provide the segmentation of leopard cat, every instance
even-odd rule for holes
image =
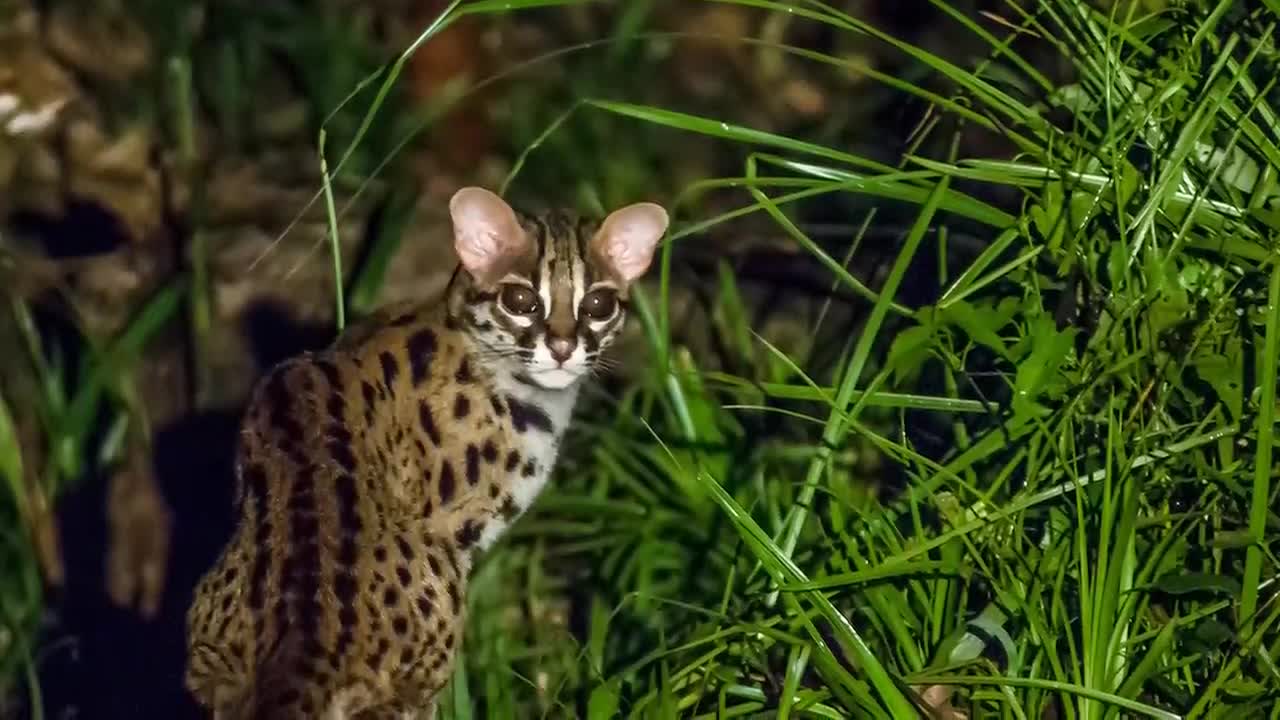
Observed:
[[[669,220],[664,208],[652,203],[634,203],[596,221],[561,209],[529,215],[483,188],[463,188],[449,202],[458,265],[442,302],[383,310],[342,334],[329,349],[283,361],[257,383],[244,417],[236,455],[236,529],[216,563],[199,581],[187,617],[186,686],[204,709],[218,719],[299,718],[434,718],[435,696],[451,675],[462,639],[468,575],[476,553],[489,547],[528,508],[546,484],[583,379],[601,368],[601,354],[618,337],[627,315],[628,289],[648,268]]]

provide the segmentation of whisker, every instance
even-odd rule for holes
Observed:
[[[611,359],[599,358],[594,361],[590,361],[588,366],[590,375],[598,378],[609,374],[619,369],[623,364],[619,361]]]
[[[609,370],[613,370],[622,366],[622,360],[610,356],[598,354],[588,355],[587,360],[591,366]]]

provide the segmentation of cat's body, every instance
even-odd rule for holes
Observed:
[[[488,547],[535,500],[554,466],[559,443],[571,416],[581,377],[590,372],[625,320],[626,287],[644,271],[666,226],[666,214],[655,205],[635,205],[616,212],[599,225],[556,212],[537,217],[517,214],[487,190],[465,189],[451,203],[460,266],[442,305],[382,312],[349,331],[330,349],[284,362],[258,384],[246,414],[237,459],[239,524],[218,562],[198,585],[188,618],[188,688],[218,718],[431,718],[435,693],[448,681],[462,637],[467,579],[474,553]]]

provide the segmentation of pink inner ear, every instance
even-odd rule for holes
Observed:
[[[625,282],[631,282],[643,275],[650,265],[656,246],[666,231],[669,220],[667,213],[662,207],[651,203],[639,203],[618,210],[608,216],[601,227],[600,234],[601,247],[604,256],[618,276]]]
[[[526,238],[510,206],[497,195],[483,188],[469,187],[456,192],[449,204],[455,238],[455,249],[463,266],[477,278],[486,281],[504,272],[508,264],[523,251]]]

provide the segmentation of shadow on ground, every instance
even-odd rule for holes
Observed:
[[[172,546],[164,597],[157,617],[146,621],[134,610],[116,607],[106,593],[105,570],[107,540],[106,477],[88,477],[62,499],[58,510],[67,575],[67,585],[49,601],[50,621],[40,645],[39,676],[45,717],[59,720],[160,718],[182,720],[205,717],[181,684],[185,665],[185,616],[196,581],[210,567],[233,530],[231,505],[235,445],[242,409],[191,414],[158,431],[154,439],[154,471],[173,514]],[[243,326],[258,368],[268,368],[299,351],[319,349],[333,339],[330,332],[293,323],[281,308],[265,304],[248,312]]]
[[[230,516],[232,459],[239,412],[225,412],[190,416],[156,434],[155,470],[174,514],[173,543],[165,593],[158,616],[146,621],[135,611],[114,606],[106,593],[104,572],[106,543],[105,480],[91,477],[65,498],[59,510],[68,581],[51,603],[52,624],[45,635],[40,675],[46,718],[198,718],[202,716],[181,685],[184,666],[184,615],[196,580],[212,563],[231,528]]]

